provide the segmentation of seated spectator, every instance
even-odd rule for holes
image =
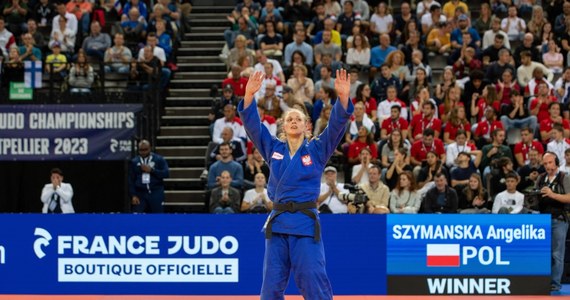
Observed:
[[[314,58],[317,65],[322,63],[322,56],[325,54],[330,54],[334,62],[335,61],[341,61],[342,51],[340,47],[332,42],[332,35],[331,31],[324,30],[322,37],[322,42],[315,45],[314,50]]]
[[[497,113],[500,111],[501,105],[499,96],[497,94],[497,90],[493,84],[488,84],[485,88],[482,95],[478,99],[474,99],[471,103],[471,111],[472,117],[476,117],[476,120],[479,121],[485,120],[486,113],[486,109],[489,107],[494,109],[495,113]],[[473,129],[474,130],[476,129],[476,125]]]
[[[486,189],[483,187],[483,183],[481,177],[478,173],[472,173],[469,178],[468,185],[464,187],[462,191],[458,193],[458,201],[459,205],[460,213],[465,214],[471,214],[488,213],[492,212],[486,207],[490,204],[487,200],[488,197]]]
[[[235,9],[232,12],[232,16],[236,17],[235,18],[239,17],[239,15],[243,8],[246,7],[250,10],[252,17],[259,19],[261,15],[261,9],[262,9],[260,4],[251,0],[245,0],[240,3],[236,5]]]
[[[245,149],[244,149],[242,141],[239,139],[235,139],[233,129],[230,127],[224,127],[221,134],[222,143],[215,146],[210,154],[209,153],[210,159],[210,164],[206,166],[209,168],[213,163],[222,159],[220,152],[220,145],[225,143],[230,145],[232,149],[232,159],[240,163],[243,163],[247,157],[245,153]]]
[[[405,40],[402,42],[406,42],[400,50],[404,53],[405,57],[405,65],[412,63],[412,56],[413,52],[417,50],[421,52],[423,60],[421,62],[424,64],[428,64],[428,51],[425,45],[425,42],[421,40],[421,34],[418,30],[416,23],[412,21],[407,23],[406,29],[402,35]],[[412,29],[409,28],[411,25]]]
[[[324,23],[330,14],[326,13],[324,2],[318,1],[320,2],[315,3],[313,8],[314,12],[314,16],[309,23],[306,31],[306,36],[314,36],[315,34],[324,30]],[[329,1],[329,3],[338,5],[339,13],[340,11],[340,6],[337,1]]]
[[[3,15],[8,25],[9,31],[13,33],[17,36],[19,36],[26,31],[26,18],[28,14],[29,10],[27,2],[16,0],[7,1],[3,8]]]
[[[449,172],[442,161],[438,159],[438,155],[433,151],[428,151],[425,160],[421,166],[418,173],[417,169],[415,170],[417,173],[416,179],[418,182],[418,187],[423,188],[427,184],[434,181],[434,177],[437,173],[441,172],[445,174],[446,178],[450,178]]]
[[[501,21],[501,27],[503,31],[507,33],[510,41],[519,41],[523,40],[523,36],[525,32],[526,28],[526,22],[522,19],[517,16],[517,8],[515,5],[511,5],[508,9],[508,16]]]
[[[332,166],[325,167],[324,173],[325,181],[321,185],[320,190],[320,194],[317,200],[318,209],[320,213],[348,213],[348,208],[346,202],[340,199],[340,194],[349,192],[345,189],[343,184],[337,182],[337,172],[336,168]]]
[[[42,53],[40,49],[36,47],[34,47],[34,40],[31,34],[30,33],[26,33],[22,35],[23,45],[19,47],[20,60],[25,61],[42,61]]]
[[[553,88],[554,94],[557,98],[558,102],[563,104],[563,114],[565,119],[570,119],[570,113],[568,109],[568,103],[570,103],[570,69],[568,66],[564,71],[562,75],[556,82]]]
[[[505,40],[509,40],[506,37],[501,34],[496,34],[494,37],[493,43],[487,47],[483,48],[482,59],[483,66],[487,66],[492,62],[497,61],[499,57],[499,51],[503,49],[508,49],[505,45]]]
[[[325,31],[330,31],[331,33],[331,42],[337,46],[340,47],[342,46],[341,37],[340,33],[336,30],[335,31],[336,25],[336,17],[331,15],[327,15],[329,16],[324,20],[323,25],[323,29],[314,35],[312,44],[317,45],[323,42],[323,36]]]
[[[98,21],[91,22],[91,34],[85,38],[82,45],[82,49],[86,52],[87,55],[97,58],[97,60],[102,61],[104,60],[105,51],[111,47],[111,41],[110,36],[106,33],[101,33],[101,27]]]
[[[523,42],[520,46],[515,49],[513,56],[515,63],[516,67],[521,65],[521,53],[524,51],[529,51],[531,54],[531,60],[535,62],[537,62],[541,61],[541,57],[540,52],[534,43],[534,37],[532,33],[526,33],[523,38]]]
[[[438,214],[449,213],[457,213],[458,205],[458,199],[456,191],[452,188],[448,186],[447,181],[445,174],[440,172],[435,175],[435,186],[429,189],[426,193],[424,197],[421,209],[421,213],[434,213]]]
[[[239,100],[233,93],[233,89],[231,85],[225,85],[223,89],[221,97],[212,101],[211,109],[208,115],[208,119],[212,125],[210,125],[211,129],[210,132],[213,133],[213,129],[214,123],[217,119],[224,117],[224,109],[227,104],[230,104],[234,106],[238,106]]]
[[[477,31],[469,25],[470,23],[469,17],[465,14],[461,14],[457,19],[457,27],[451,33],[451,40],[452,48],[459,49],[463,46],[469,46],[473,42],[478,49],[481,45],[481,39]],[[468,36],[469,34],[470,40],[466,42],[463,38],[467,32]],[[446,16],[450,19],[452,17]]]
[[[156,23],[156,36],[158,40],[158,46],[164,50],[167,60],[171,60],[171,56],[173,48],[172,47],[172,39],[169,33],[167,33],[166,28],[166,21],[164,20],[157,20]]]
[[[132,19],[131,18],[131,11],[134,9],[138,10],[137,11],[139,16],[144,20],[148,20],[149,16],[148,15],[148,10],[146,5],[144,1],[136,0],[129,0],[125,5],[125,6],[122,11],[121,22]]]
[[[405,82],[405,77],[409,70],[405,64],[404,58],[404,53],[400,49],[389,54],[386,60],[386,62],[390,67],[392,74],[393,75],[400,80],[401,87]]]
[[[370,47],[367,40],[363,34],[358,34],[354,36],[353,43],[353,47],[348,49],[346,56],[346,64],[357,67],[361,68],[370,65]]]
[[[514,172],[510,172],[505,176],[506,186],[506,190],[496,195],[496,196],[493,202],[492,213],[497,214],[512,214],[525,213],[526,211],[523,206],[524,204],[524,195],[516,190],[517,185],[519,182],[519,176]]]
[[[233,139],[238,140],[244,142],[246,139],[245,129],[243,127],[241,120],[236,115],[236,107],[232,104],[225,104],[223,111],[224,117],[218,119],[214,122],[214,126],[212,138],[212,141],[220,144],[224,141],[221,135],[222,131],[225,127],[231,127],[233,130]]]
[[[246,191],[243,200],[241,204],[241,212],[246,213],[267,213],[273,209],[273,202],[269,198],[266,187],[266,179],[264,173],[256,173],[255,176],[255,186],[252,188]]]
[[[8,57],[9,51],[9,49],[13,46],[11,45],[16,45],[16,40],[14,36],[9,30],[5,28],[5,22],[2,16],[0,16],[0,50],[1,52],[4,57]]]
[[[276,88],[275,84],[271,83],[267,83],[265,87],[265,94],[260,98],[256,98],[258,104],[264,107],[266,114],[276,119],[282,118],[281,117],[285,107],[282,98],[276,95]]]
[[[227,61],[227,65],[230,67],[235,64],[238,64],[238,59],[241,57],[245,57],[249,61],[251,66],[253,66],[255,61],[255,52],[251,49],[246,47],[247,38],[243,35],[238,35],[235,39],[234,45],[235,47],[231,49]]]
[[[495,86],[496,87],[497,95],[500,100],[500,103],[503,110],[505,105],[509,105],[512,103],[511,99],[514,94],[520,95],[521,88],[520,87],[516,80],[513,80],[513,72],[509,69],[504,69],[502,76],[502,80],[498,80]]]
[[[240,206],[240,200],[241,196],[239,190],[229,185],[233,181],[229,171],[223,171],[220,175],[218,180],[220,185],[212,189],[210,200],[210,212],[216,214],[231,214],[239,212]]]
[[[469,122],[466,117],[465,107],[462,105],[457,105],[452,108],[447,122],[446,122],[444,131],[443,140],[445,144],[451,144],[456,138],[457,132],[462,129],[466,135],[467,140],[471,140],[471,126]]]
[[[273,66],[273,76],[277,77],[282,82],[286,82],[285,77],[280,63],[278,60],[267,58],[267,57],[261,50],[257,50],[256,52],[256,56],[257,64],[255,64],[254,69],[256,71],[265,71],[265,64],[268,62],[272,64]]]
[[[393,106],[400,106],[400,117],[404,119],[408,119],[408,110],[405,103],[401,100],[397,98],[397,89],[395,85],[391,85],[387,87],[387,97],[380,102],[378,106],[378,111],[377,115],[379,122],[383,122],[383,120],[390,118],[391,110]]]
[[[485,75],[482,70],[477,69],[470,71],[469,76],[469,80],[464,84],[464,88],[462,96],[462,101],[466,109],[466,113],[469,118],[473,116],[471,112],[472,101],[477,101],[479,97],[483,92],[485,88],[486,84]]]
[[[405,76],[405,82],[414,82],[417,76],[418,70],[422,69],[424,71],[425,79],[427,85],[431,79],[431,67],[428,65],[423,63],[423,52],[419,49],[415,49],[412,53],[412,59],[411,63],[407,64],[407,72]],[[415,82],[416,91],[419,85]],[[411,87],[410,88],[410,95],[413,95]]]
[[[379,101],[387,98],[387,88],[390,86],[395,86],[398,93],[401,89],[400,80],[391,74],[390,68],[387,64],[383,64],[380,68],[381,68],[381,76],[373,81],[371,84],[372,96]]]
[[[468,79],[469,75],[472,70],[477,70],[482,68],[483,64],[477,57],[475,49],[471,47],[462,48],[461,56],[454,62],[452,71],[455,77],[463,82]]]
[[[245,94],[245,88],[247,84],[248,80],[248,78],[242,77],[241,74],[241,67],[237,65],[234,65],[231,67],[232,77],[224,79],[222,83],[223,88],[224,87],[228,85],[232,86],[232,89],[235,95],[239,97],[243,97]]]
[[[535,182],[538,175],[545,172],[544,165],[543,167],[541,160],[542,156],[537,148],[532,148],[528,150],[527,157],[528,162],[525,164],[519,167],[517,173],[521,176],[521,181],[517,189],[522,192],[522,191],[534,188]],[[535,172],[537,174],[531,174]]]
[[[436,153],[437,157],[440,161],[445,162],[446,160],[446,156],[444,147],[443,142],[439,139],[434,137],[434,131],[431,127],[427,127],[423,132],[421,140],[418,140],[413,143],[411,149],[411,163],[415,168],[415,172],[419,172],[420,169],[427,157],[427,152],[432,152]]]
[[[60,28],[59,23],[60,25],[60,19],[66,19],[65,28],[69,28],[69,34],[75,37],[78,33],[78,20],[74,14],[67,11],[65,2],[58,3],[56,8],[57,10],[57,15],[53,18],[52,25],[52,31],[55,27]],[[59,31],[64,32],[63,27]],[[73,4],[73,1],[69,2]]]
[[[5,62],[3,62],[3,69],[2,78],[3,84],[1,85],[5,88],[9,87],[9,82],[24,82],[24,66],[20,58],[18,49],[15,44],[10,47],[8,56]]]
[[[399,176],[406,171],[413,171],[413,167],[409,164],[410,157],[409,144],[405,147],[398,148],[394,147],[391,149],[392,155],[392,159],[388,159],[390,162],[388,166],[384,168],[383,173],[385,172],[385,181],[390,189],[394,189],[396,187],[399,180]],[[383,153],[389,147],[390,147],[388,143],[383,146]],[[383,154],[382,158],[384,162],[384,157],[387,157],[388,155],[384,156],[384,153]],[[394,131],[393,134],[397,132],[399,131]]]
[[[371,132],[371,128],[364,125],[361,125],[358,129],[357,135],[353,142],[349,144],[348,151],[347,155],[348,163],[351,166],[361,163],[359,155],[362,148],[369,148],[372,155],[372,162],[376,162],[378,153],[376,144],[373,139],[373,135]]]
[[[263,105],[257,104],[258,112],[262,124],[266,126],[269,132],[272,136],[276,137],[276,133],[277,127],[276,120],[274,117],[265,114],[265,109]]]
[[[440,134],[442,126],[441,120],[435,116],[435,104],[429,100],[422,103],[422,113],[414,116],[410,125],[411,129],[408,131],[409,135],[409,138],[412,142],[415,141],[421,140],[423,132],[427,129],[431,129],[433,132],[435,138],[438,138]]]
[[[497,161],[502,158],[508,158],[512,162],[513,157],[511,150],[509,146],[503,144],[505,140],[505,130],[501,128],[493,129],[492,136],[492,143],[486,145],[482,147],[482,160],[481,164],[479,168],[484,171],[483,174],[484,177],[491,172],[490,166],[492,161]]]
[[[398,104],[394,104],[390,109],[390,117],[383,120],[381,124],[381,131],[380,136],[381,140],[387,140],[390,134],[396,129],[400,130],[403,137],[408,137],[408,127],[409,125],[406,118],[402,117],[401,114],[402,107]]]
[[[143,51],[143,58],[136,61],[131,61],[130,76],[131,80],[135,80],[135,85],[130,86],[131,89],[140,90],[147,90],[154,87],[158,86],[159,82],[159,74],[161,66],[161,62],[153,53],[152,46],[146,46],[142,49]]]
[[[226,42],[229,49],[233,49],[235,38],[239,35],[243,35],[246,39],[246,44],[248,48],[253,48],[254,44],[254,40],[256,35],[255,33],[255,29],[250,26],[247,19],[241,15],[237,21],[237,28],[227,29],[224,33],[224,37]]]
[[[564,137],[570,137],[570,122],[566,119],[561,116],[562,105],[557,102],[551,102],[548,107],[549,117],[545,119],[540,122],[540,134],[542,143],[547,144],[550,140],[552,135],[551,131],[554,125],[557,124],[562,126],[564,130]]]
[[[446,66],[443,73],[442,80],[440,83],[435,86],[435,91],[434,95],[436,99],[440,100],[440,102],[443,102],[445,96],[449,89],[450,89],[454,87],[459,87],[458,83],[453,72],[453,68],[450,66]]]
[[[451,186],[457,190],[463,190],[463,188],[469,185],[470,175],[478,172],[478,168],[480,164],[482,156],[482,152],[479,150],[472,150],[468,152],[460,152],[455,159],[455,163],[456,167],[451,170]],[[475,159],[471,159],[474,154]]]
[[[271,21],[275,23],[276,27],[275,27],[277,32],[282,33],[285,31],[284,25],[283,23],[283,19],[281,15],[281,11],[275,6],[276,4],[274,0],[265,1],[265,6],[262,8],[259,20],[260,25],[259,26],[260,31],[264,31],[266,28],[262,28],[266,21]]]
[[[482,48],[485,49],[496,44],[497,40],[495,37],[499,35],[504,37],[502,45],[507,49],[511,49],[511,48],[507,33],[501,30],[501,21],[498,17],[494,16],[491,19],[491,28],[484,33],[482,44]]]
[[[428,51],[440,54],[445,54],[449,55],[453,49],[451,46],[451,23],[444,22],[442,23],[438,23],[434,28],[430,30],[426,40],[426,46]]]
[[[452,109],[459,107],[464,107],[464,106],[460,99],[461,95],[461,89],[457,86],[453,86],[448,88],[443,97],[442,102],[439,107],[439,115],[442,122],[448,122],[451,116]],[[463,118],[466,120],[466,117]]]
[[[371,66],[369,76],[370,80],[374,78],[377,72],[385,62],[388,55],[392,52],[397,50],[396,48],[390,45],[390,36],[387,34],[381,34],[380,37],[380,45],[377,46],[371,49],[371,55],[370,64]]]
[[[55,16],[56,12],[56,6],[51,1],[47,0],[40,0],[31,12],[34,19],[40,27],[48,26],[52,26],[53,17]]]
[[[467,132],[462,129],[458,129],[455,137],[455,141],[447,145],[446,150],[446,161],[445,163],[448,168],[453,169],[453,167],[457,167],[456,159],[459,153],[470,153],[477,149],[474,144],[470,143],[470,139],[467,138]]]
[[[492,133],[497,129],[505,130],[501,121],[496,120],[496,110],[490,106],[485,107],[485,118],[473,126],[472,127],[473,137],[476,142],[476,144],[479,148],[490,143],[492,139]]]
[[[255,98],[258,99],[265,97],[266,90],[268,86],[272,86],[273,90],[273,94],[277,94],[280,95],[282,91],[283,85],[279,78],[273,75],[273,64],[268,62],[263,66],[265,67],[264,78],[261,86],[257,93],[256,91]]]
[[[371,97],[371,89],[369,85],[361,83],[357,88],[355,97],[351,98],[354,105],[358,102],[362,102],[365,106],[365,111],[367,115],[373,122],[377,122],[377,102],[375,98]],[[352,81],[352,74],[351,79]]]
[[[514,66],[510,64],[512,58],[508,49],[501,49],[499,52],[499,60],[489,64],[487,68],[486,75],[487,80],[492,83],[496,83],[501,77],[505,69],[510,69],[514,74]]]
[[[356,93],[358,88],[362,83],[359,79],[359,70],[356,68],[351,68],[349,72],[350,72],[350,89],[349,98],[353,100],[353,104],[355,101]]]
[[[316,100],[314,104],[312,113],[311,120],[316,121],[321,115],[322,107],[335,105],[337,97],[334,88],[327,86],[322,86],[317,92],[316,96]]]
[[[366,113],[365,108],[365,104],[361,102],[354,103],[353,119],[349,122],[348,129],[345,134],[345,143],[349,144],[355,141],[358,135],[359,130],[361,126],[365,126],[366,129],[370,131],[375,130],[374,124],[371,120]]]
[[[67,75],[67,57],[61,53],[61,46],[57,42],[52,45],[52,54],[48,55],[45,62],[46,63],[45,67],[46,73],[51,75],[55,75],[55,78],[60,79],[64,79]],[[128,65],[127,68],[128,71]]]
[[[292,24],[299,20],[306,22],[311,19],[311,8],[309,3],[307,2],[296,0],[298,1],[288,1],[284,6],[284,10],[282,16],[284,20],[289,20]]]
[[[319,64],[314,67],[312,77],[313,81],[315,82],[321,79],[321,75],[320,71],[322,67],[330,67],[332,71],[332,74],[337,74],[335,73],[344,67],[341,61],[334,61],[331,55],[327,53],[322,55],[322,63]],[[309,72],[308,71],[307,77],[311,77]]]
[[[532,74],[534,74],[534,70],[538,68],[542,70],[542,76],[546,75],[549,82],[553,80],[554,76],[553,72],[546,66],[541,63],[536,61],[532,61],[532,55],[530,51],[522,51],[520,54],[520,59],[521,63],[517,70],[517,79],[520,86],[526,88],[528,84],[534,85],[537,81],[532,82],[534,78],[542,79],[542,77],[536,77]],[[529,87],[529,92],[533,95],[535,94],[534,90],[534,86]]]
[[[564,137],[564,130],[561,125],[555,124],[552,129],[552,137],[551,141],[547,145],[547,151],[552,152],[556,154],[559,160],[559,166],[566,166],[567,163],[565,153],[567,149],[570,149],[570,139]]]
[[[463,9],[464,13],[468,13],[468,7],[466,3],[458,0],[450,0],[443,6],[442,10],[445,15],[448,19],[452,19],[455,17],[455,13],[458,7],[460,7]],[[469,19],[465,19],[466,22]],[[461,22],[461,18],[459,18],[460,20]],[[467,15],[462,15],[465,16]]]
[[[326,105],[322,108],[320,116],[315,122],[313,134],[313,136],[317,136],[321,134],[324,129],[328,126],[328,123],[330,118],[330,114],[332,109],[332,105]]]
[[[33,19],[29,19],[27,23],[27,28],[28,26],[27,32],[31,35],[34,42],[34,45],[40,49],[41,50],[45,50],[46,46],[46,42],[47,40],[45,36],[41,33],[38,30],[37,24],[35,20]],[[22,39],[23,41],[23,36]]]
[[[561,74],[563,70],[564,64],[564,60],[563,56],[560,52],[560,50],[556,43],[555,39],[551,39],[548,43],[548,52],[544,53],[542,58],[545,66],[555,74]]]
[[[84,36],[88,35],[90,20],[90,15],[93,7],[92,3],[87,1],[81,0],[72,0],[66,3],[66,8],[67,12],[75,15],[76,20],[80,22],[83,35]]]
[[[543,144],[538,141],[534,139],[534,135],[532,130],[527,127],[521,128],[521,133],[522,141],[514,145],[514,155],[517,163],[519,167],[521,167],[531,162],[528,156],[529,150],[533,149],[537,150],[541,156],[544,152]]]
[[[377,7],[375,13],[371,16],[370,21],[370,30],[373,35],[390,34],[392,33],[393,25],[394,20],[391,14],[390,9],[385,2],[380,2]],[[409,13],[409,6],[408,11]]]
[[[296,31],[294,37],[294,41],[287,45],[285,48],[283,60],[285,66],[289,68],[292,64],[293,53],[296,51],[300,51],[304,55],[305,59],[304,61],[307,65],[311,66],[313,62],[313,49],[310,44],[305,42],[306,34],[305,29],[301,29]]]
[[[148,19],[155,19],[157,20],[164,19],[169,28],[172,28],[173,34],[174,36],[178,31],[179,25],[179,21],[181,17],[180,11],[176,4],[169,0],[159,0],[155,7],[160,4],[162,9],[153,11]],[[162,15],[159,14],[162,13]]]
[[[129,10],[128,15],[129,17],[127,18],[123,16],[123,20],[121,22],[121,27],[125,36],[125,40],[130,44],[137,44],[142,41],[146,38],[147,26],[145,19],[141,16],[138,8],[134,7]]]
[[[62,53],[69,57],[74,53],[76,38],[75,33],[68,27],[67,23],[67,19],[64,17],[55,16],[54,21],[54,25],[52,28],[48,45],[51,48],[55,42],[60,44]],[[57,18],[57,24],[55,22]]]
[[[349,202],[348,207],[349,212],[354,213],[364,213],[365,209],[368,214],[383,214],[390,213],[389,205],[390,197],[390,190],[381,180],[381,172],[380,167],[376,165],[372,165],[369,169],[369,177],[367,181],[359,186],[368,198],[368,200],[365,205],[366,207],[361,207]]]
[[[441,8],[440,4],[433,0],[434,3],[430,4],[429,11],[428,13],[424,13],[421,17],[422,33],[424,35],[428,35],[431,31],[437,24],[441,24],[447,21],[446,16],[441,13]]]
[[[398,183],[394,189],[390,193],[390,213],[398,213],[413,214],[418,213],[421,205],[421,199],[419,195],[416,190],[416,185],[415,180],[413,174],[409,171],[405,171],[400,174],[399,178]]]
[[[425,101],[433,101],[434,106],[436,102],[432,99],[430,95],[431,91],[431,86],[428,80],[426,70],[420,67],[416,70],[414,75],[415,79],[410,82],[404,88],[402,92],[405,93],[407,89],[407,93],[409,97],[410,105],[410,119],[413,119],[414,115],[421,114],[421,104]]]
[[[315,91],[319,91],[321,88],[325,86],[334,89],[334,81],[332,68],[329,66],[321,66],[320,70],[320,78],[317,82],[316,80],[314,87]]]
[[[260,173],[264,174],[264,178],[269,178],[270,174],[270,170],[268,165],[263,159],[258,149],[254,145],[251,151],[251,155],[248,155],[248,159],[244,161],[244,188],[248,189],[255,187],[256,183],[255,181],[257,176],[256,175]]]
[[[93,69],[87,61],[87,56],[85,52],[79,51],[76,62],[71,68],[69,75],[69,81],[68,81],[71,93],[78,93],[82,94],[91,92],[91,88],[94,82],[94,73]]]
[[[550,115],[549,108],[551,103],[556,102],[556,98],[550,94],[549,86],[546,82],[542,82],[538,84],[538,94],[530,100],[530,111],[531,115],[536,116],[539,124],[543,121],[548,119]]]
[[[359,160],[360,164],[357,164],[352,167],[352,173],[351,171],[352,176],[351,180],[352,184],[359,185],[366,183],[368,183],[369,178],[368,174],[370,169],[373,164],[371,163],[372,159],[372,151],[369,147],[365,147],[360,149]]]
[[[265,55],[273,57],[281,57],[283,54],[283,40],[282,36],[275,31],[275,23],[271,21],[266,21],[265,26],[266,32],[261,38],[259,47]]]
[[[402,45],[406,44],[409,37],[409,31],[404,37],[404,31],[406,31],[408,23],[414,23],[415,28],[414,32],[420,30],[420,25],[418,17],[414,14],[412,14],[411,7],[410,3],[406,2],[402,2],[400,5],[400,14],[395,14],[394,17],[393,34],[395,38],[395,41],[398,45]]]
[[[124,46],[124,35],[121,33],[116,33],[114,36],[114,46],[109,48],[105,51],[105,55],[104,59],[105,65],[105,72],[129,73],[129,63],[132,59],[132,54],[129,48]]]
[[[244,173],[241,165],[233,159],[231,145],[227,143],[221,143],[219,148],[221,159],[212,164],[209,169],[208,173],[207,188],[212,189],[220,186],[223,182],[221,177],[223,172],[225,171],[229,172],[229,177],[230,185],[236,189],[240,189],[243,187]]]
[[[312,79],[307,77],[307,70],[305,66],[301,65],[294,66],[293,76],[287,82],[287,86],[291,88],[293,92],[293,96],[298,99],[306,103],[312,104],[314,95],[314,84]]]
[[[341,38],[344,42],[348,36],[351,35],[351,32],[354,25],[362,19],[357,16],[353,9],[353,1],[348,2],[344,1],[343,3],[343,13],[338,16],[337,17],[336,30],[341,34]]]

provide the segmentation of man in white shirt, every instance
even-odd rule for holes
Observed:
[[[517,185],[519,181],[519,176],[514,172],[510,172],[506,174],[504,179],[506,183],[506,190],[496,195],[493,205],[492,209],[492,213],[497,214],[516,214],[525,212],[524,205],[524,195],[516,190]]]
[[[530,51],[522,51],[520,55],[521,57],[521,65],[517,69],[517,79],[520,86],[522,88],[526,87],[531,79],[533,79],[533,72],[536,68],[540,68],[543,72],[543,73],[547,78],[549,82],[552,82],[554,75],[552,71],[543,64],[538,62],[532,61],[532,57]]]
[[[215,121],[213,130],[212,141],[219,144],[223,142],[223,139],[221,134],[224,128],[228,127],[232,128],[234,134],[233,139],[236,140],[241,140],[244,144],[246,139],[246,135],[245,130],[241,121],[236,115],[236,108],[231,104],[227,104],[224,108],[224,117],[220,118]]]
[[[570,143],[569,139],[564,139],[564,130],[562,126],[558,124],[554,124],[552,128],[551,135],[552,133],[552,141],[547,144],[547,151],[555,153],[559,160],[559,166],[566,166],[565,150],[570,149]]]
[[[256,57],[257,63],[254,67],[254,70],[264,72],[265,70],[265,63],[270,62],[273,66],[273,76],[275,76],[280,79],[282,83],[286,82],[282,67],[278,60],[271,59],[267,58],[267,57],[261,50],[257,50],[256,53]]]
[[[522,41],[526,29],[526,25],[525,21],[517,16],[517,8],[515,5],[511,5],[508,9],[508,17],[503,19],[501,23],[501,27],[503,31],[507,33],[510,41]]]
[[[497,34],[501,34],[505,37],[504,41],[504,45],[507,49],[511,49],[510,42],[509,42],[507,33],[501,30],[501,21],[500,19],[496,17],[492,17],[491,22],[491,29],[485,31],[483,38],[482,45],[482,49],[486,49],[488,47],[493,45],[494,43],[494,39]]]
[[[58,167],[51,170],[50,182],[43,187],[41,195],[41,200],[43,204],[42,213],[74,213],[74,209],[72,203],[73,194],[74,194],[71,184],[63,182],[63,173]]]
[[[53,26],[57,26],[58,23],[59,25],[59,20],[61,17],[65,17],[67,21],[66,26],[66,28],[70,29],[74,36],[77,34],[78,28],[78,23],[77,19],[75,15],[67,12],[65,2],[61,2],[57,4],[57,9],[58,15],[54,17],[52,22]]]
[[[320,194],[317,200],[317,204],[321,213],[348,213],[348,208],[346,202],[339,199],[340,194],[344,194],[348,192],[344,187],[342,183],[337,183],[337,172],[336,168],[332,166],[329,166],[324,169],[325,182],[321,183]]]
[[[467,142],[467,138],[465,130],[459,129],[456,134],[455,142],[448,145],[446,149],[446,166],[450,168],[453,167],[457,167],[456,161],[455,161],[459,153],[463,152],[470,153],[476,149],[475,145]],[[474,157],[472,154],[472,160]]]

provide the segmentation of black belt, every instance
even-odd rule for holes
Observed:
[[[272,234],[272,221],[279,215],[285,212],[295,213],[296,212],[300,212],[308,216],[315,221],[315,227],[314,238],[317,243],[320,239],[320,224],[318,220],[315,212],[310,209],[316,209],[316,203],[312,201],[308,202],[303,202],[299,203],[295,202],[279,203],[273,203],[273,209],[276,212],[271,216],[267,222],[265,233],[266,239],[270,239]]]

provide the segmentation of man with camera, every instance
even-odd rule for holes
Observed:
[[[570,209],[570,181],[570,177],[559,171],[560,163],[559,159],[554,152],[547,151],[543,156],[543,163],[546,173],[541,174],[536,181],[535,187],[540,190],[542,196],[539,201],[538,206],[540,212],[550,214],[552,218],[552,252],[551,291],[559,291],[561,288],[561,279],[563,274],[566,236],[568,229],[568,213]]]
[[[351,213],[365,213],[364,209],[366,208],[366,212],[373,214],[381,214],[390,213],[389,206],[389,200],[390,192],[387,186],[381,182],[380,178],[381,176],[381,168],[377,165],[371,165],[368,170],[368,182],[361,185],[357,193],[364,193],[360,199],[360,201],[352,201],[348,203],[348,211]]]
[[[341,198],[341,194],[346,194],[348,190],[344,189],[344,184],[337,182],[337,172],[336,168],[332,166],[329,166],[324,169],[325,177],[325,182],[321,183],[320,189],[320,193],[317,202],[318,208],[320,213],[347,213],[347,206],[346,201]]]

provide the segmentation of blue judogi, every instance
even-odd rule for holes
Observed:
[[[288,143],[274,138],[261,122],[257,110],[256,100],[245,110],[242,102],[238,103],[238,111],[248,135],[271,169],[268,185],[268,194],[275,204],[315,202],[320,192],[320,180],[327,162],[342,138],[347,123],[354,109],[351,100],[346,111],[338,100],[332,109],[329,124],[318,137],[309,141],[305,140],[302,145],[291,158]],[[315,237],[315,220],[303,213],[282,212],[272,221],[272,237],[266,241],[266,251],[264,261],[264,277],[260,299],[283,299],[283,292],[287,286],[290,270],[294,271],[296,284],[305,299],[332,299],[332,289],[326,273],[323,243]],[[311,209],[318,218],[318,213],[316,209]],[[276,214],[275,209],[269,216]]]

